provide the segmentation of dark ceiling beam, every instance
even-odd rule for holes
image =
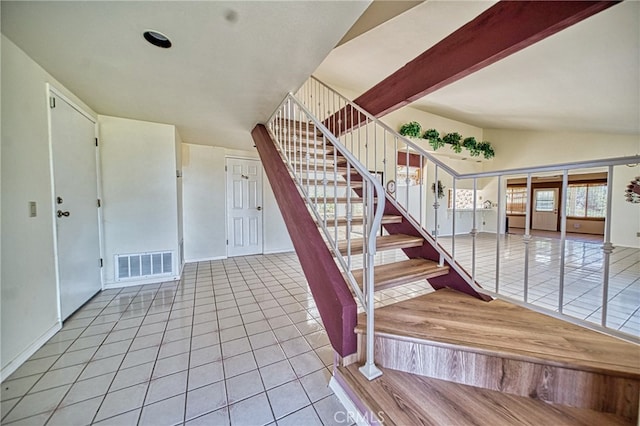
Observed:
[[[618,1],[508,1],[502,0],[383,80],[356,99],[355,103],[377,117],[383,116],[527,47],[620,2]]]

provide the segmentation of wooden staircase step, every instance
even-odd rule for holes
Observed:
[[[339,197],[327,196],[326,201],[322,196],[318,196],[318,204],[322,204],[326,202],[326,204],[346,204],[349,199],[351,204],[363,204],[363,199],[359,197]]]
[[[305,175],[310,179],[314,178],[319,179],[326,174],[328,180],[332,180],[335,175],[339,181],[347,179],[347,168],[343,166],[334,167],[331,165],[327,166],[326,170],[322,167],[313,168],[313,164],[309,164],[308,172],[306,164],[299,165],[299,163],[294,166],[297,173],[301,173]],[[355,168],[350,168],[349,172],[351,177],[350,179],[352,183],[359,182],[363,180],[358,173]]]
[[[335,160],[336,164],[345,164],[347,161],[345,157],[338,153],[336,157],[332,151],[325,154],[321,152],[317,153],[309,152],[308,155],[310,161],[313,162],[315,158],[318,163],[319,163],[325,160],[329,163],[333,164]],[[306,158],[302,159],[298,157],[292,159],[292,163],[299,165],[302,161],[302,164],[306,164]]]
[[[428,294],[375,309],[376,361],[380,366],[421,375],[538,399],[548,402],[614,413],[637,422],[640,391],[640,345],[609,336],[499,299],[485,302],[454,290],[444,288]],[[359,315],[356,330],[362,340],[366,330],[366,316]]]
[[[390,425],[578,425],[629,425],[629,421],[619,416],[588,409],[546,403],[535,399],[411,374],[381,367],[384,375],[370,382],[358,371],[356,363],[346,367],[341,366],[337,368],[337,375],[356,395],[369,412],[361,413],[363,418],[370,418],[375,415],[379,424]]]
[[[298,157],[301,153],[306,155],[306,154],[319,156],[319,158],[323,158],[324,153],[326,152],[326,155],[333,154],[334,151],[332,147],[320,144],[307,144],[305,143],[301,145],[298,144],[285,147],[284,151],[288,153],[290,157]]]
[[[282,120],[281,123],[283,127],[293,130],[306,132],[313,133],[318,133],[314,123],[310,122],[295,120]]]
[[[332,148],[332,144],[328,140],[324,142],[322,138],[318,138],[308,137],[300,135],[291,135],[288,139],[285,134],[285,139],[282,141],[284,149],[292,151],[301,147],[308,147],[312,148],[317,147],[327,147]]]
[[[390,250],[420,246],[424,243],[424,239],[421,237],[412,236],[403,234],[380,236],[376,238],[376,247],[377,251],[381,251]],[[352,255],[363,253],[363,238],[355,238],[351,240],[351,249],[350,251]],[[348,243],[346,239],[338,242],[338,248],[340,252],[346,255]]]
[[[393,224],[402,222],[402,216],[390,215],[383,215],[382,220],[382,224]],[[352,217],[351,224],[354,225],[362,225],[363,221],[362,215],[357,217]],[[342,226],[346,225],[348,221],[346,217],[337,217],[337,225]],[[336,220],[333,218],[329,218],[331,219],[327,219],[327,226],[332,227],[336,224]]]
[[[437,262],[426,259],[418,258],[375,266],[374,272],[375,276],[375,290],[377,291],[420,280],[432,278],[448,274],[449,266],[438,266]],[[363,270],[355,270],[352,275],[361,286],[363,285]]]
[[[303,185],[307,185],[320,187],[324,187],[323,179],[303,178],[301,180]],[[334,181],[331,179],[327,179],[327,187],[331,187],[335,186],[342,187],[347,187],[347,180],[340,180]],[[363,183],[360,181],[351,181],[350,184],[351,189],[359,189],[363,187]]]
[[[348,172],[353,176],[359,175],[354,167],[348,168],[342,165],[335,166],[332,164],[328,164],[326,168],[326,174],[333,173],[345,176]],[[310,162],[309,167],[309,173],[316,173],[321,174],[325,172],[325,168],[322,166],[322,162],[318,161],[315,165],[313,162]],[[302,167],[302,173],[307,173],[307,164],[304,162],[296,162],[295,166],[298,171]]]

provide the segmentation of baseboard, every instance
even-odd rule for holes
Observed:
[[[4,366],[0,372],[0,381],[3,381],[12,374],[25,362],[53,336],[62,328],[61,322],[57,322],[35,341],[11,361],[5,366]]]
[[[295,248],[288,248],[286,249],[279,249],[275,250],[263,251],[263,254],[267,255],[270,254],[289,253],[296,251],[293,249]]]
[[[345,367],[359,361],[359,353],[355,353],[342,358],[340,364],[340,365]]]
[[[334,374],[331,378],[329,383],[329,387],[334,393],[345,409],[344,413],[339,411],[334,414],[334,421],[339,424],[349,424],[354,421],[359,426],[381,425],[374,414],[366,410],[359,409],[350,396],[348,392],[339,381]]]
[[[179,275],[177,276],[171,276],[155,277],[143,280],[137,280],[123,281],[106,283],[102,286],[104,290],[110,289],[114,289],[130,287],[142,285],[153,284],[158,284],[171,281],[176,281],[180,280],[181,276]]]
[[[218,260],[223,260],[229,258],[225,255],[221,256],[217,256],[206,258],[186,259],[185,258],[185,263],[191,263],[202,262]]]

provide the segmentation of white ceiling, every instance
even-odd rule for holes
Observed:
[[[431,94],[410,105],[422,110],[485,128],[502,128],[640,134],[640,1],[625,1]],[[334,49],[313,74],[326,83],[350,89],[359,95],[495,3],[491,1],[432,1],[423,3]]]
[[[184,142],[249,149],[253,146],[249,133],[256,123],[265,121],[288,92],[298,88],[334,47],[366,8],[370,1],[180,1],[176,2],[160,1],[123,2],[113,1],[21,1],[17,2],[1,1],[2,32],[55,77],[99,114],[109,115],[176,125]],[[146,29],[153,29],[168,35],[174,46],[166,50],[149,45],[141,35]]]

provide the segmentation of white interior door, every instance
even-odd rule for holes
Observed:
[[[263,253],[263,244],[262,237],[263,233],[262,196],[262,170],[261,163],[255,160],[228,158],[226,162],[227,176],[227,190],[228,256],[237,256]]]
[[[558,207],[558,188],[542,188],[540,189],[534,189],[534,201],[533,210],[532,229],[555,231],[557,231]]]
[[[95,123],[79,112],[61,98],[51,92],[51,137],[54,180],[54,213],[56,217],[56,230],[61,320],[65,319],[80,307],[101,289],[99,226],[98,220]]]

